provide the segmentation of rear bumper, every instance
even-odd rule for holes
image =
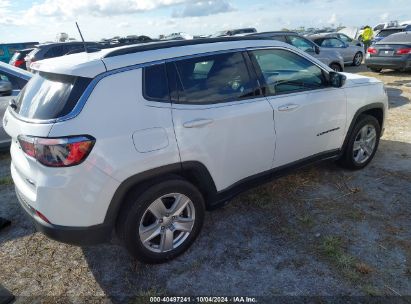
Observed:
[[[16,187],[16,194],[21,207],[34,223],[37,230],[53,240],[69,244],[81,246],[86,245],[92,245],[102,243],[109,241],[111,237],[112,227],[104,224],[87,227],[72,227],[49,224],[36,215],[35,210],[29,205],[24,197]]]
[[[381,57],[372,57],[366,58],[365,62],[367,66],[367,67],[376,68],[398,69],[411,69],[411,59],[409,55],[405,58]]]

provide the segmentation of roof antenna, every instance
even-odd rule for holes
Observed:
[[[76,24],[76,26],[79,32],[81,39],[83,43],[85,52],[88,53],[87,47],[82,34],[78,24],[79,23],[75,22]]]

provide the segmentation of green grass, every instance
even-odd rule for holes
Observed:
[[[303,216],[297,218],[303,225],[309,228],[313,227],[315,223],[314,222],[313,218],[309,215],[307,214]]]
[[[326,236],[323,240],[320,246],[320,250],[329,260],[341,273],[345,278],[352,282],[359,282],[361,278],[359,273],[356,268],[356,259],[344,251],[343,244],[341,238],[333,236]]]
[[[12,180],[11,176],[5,176],[7,177],[0,178],[0,185],[11,185],[13,184],[13,180]]]

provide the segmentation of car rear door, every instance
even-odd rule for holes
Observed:
[[[172,112],[176,136],[180,152],[181,162],[198,161],[207,167],[216,185],[218,191],[225,189],[243,179],[267,170],[271,169],[275,146],[275,138],[272,108],[265,97],[261,94],[254,72],[243,53],[239,52],[229,52],[185,59],[168,63],[167,67],[169,83],[171,88],[171,97],[173,101]]]
[[[274,116],[276,135],[276,145],[274,167],[278,167],[321,154],[335,152],[341,148],[346,126],[346,97],[343,89],[330,87],[327,80],[328,73],[306,58],[288,49],[270,49],[256,50],[248,52],[260,78],[260,82],[264,84],[264,90],[274,112]]]

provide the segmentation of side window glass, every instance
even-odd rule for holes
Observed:
[[[334,38],[330,38],[328,39],[324,39],[323,43],[322,41],[322,45],[323,47],[338,48],[342,48],[344,45],[342,41],[338,39]]]
[[[64,55],[64,47],[62,46],[53,46],[55,47],[51,47],[44,55],[44,58],[51,58],[60,56]]]
[[[143,95],[146,100],[158,101],[163,102],[169,102],[169,94],[167,78],[166,74],[165,65],[163,64],[157,64],[159,65],[148,66],[143,69]]]
[[[251,52],[251,56],[253,61],[260,69],[267,85],[267,95],[271,95],[289,93],[308,90],[317,89],[325,87],[327,83],[322,70],[317,66],[308,60],[292,52],[284,50],[259,50]]]
[[[296,36],[289,36],[290,43],[294,46],[303,51],[307,52],[314,51],[313,45],[311,44],[306,40],[300,37]]]
[[[4,51],[2,47],[0,47],[0,56],[4,56]]]
[[[179,78],[181,87],[178,93],[178,102],[183,103],[190,103],[201,104],[216,103],[232,101],[251,97],[255,95],[256,81],[251,78],[242,54],[240,53],[228,53],[215,55],[200,57],[177,61],[175,64]]]

